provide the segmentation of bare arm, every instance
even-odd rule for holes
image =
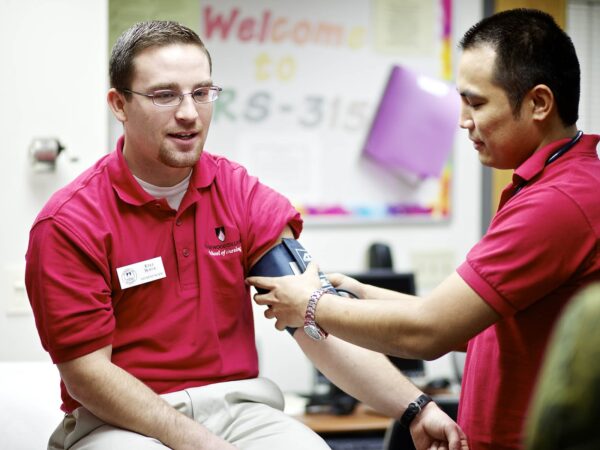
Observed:
[[[455,273],[449,277],[426,297],[421,298],[403,295],[396,300],[390,299],[385,300],[353,301],[333,295],[325,294],[321,299],[316,310],[316,321],[328,332],[354,344],[380,352],[408,358],[433,359],[462,346],[471,338],[498,320],[499,315]],[[274,278],[256,277],[249,279],[249,283],[268,289],[269,293],[255,296],[256,303],[273,306],[264,314],[269,318],[277,317],[276,327],[280,329],[286,326],[301,326],[308,299],[313,291],[319,287],[316,266],[312,263],[304,274],[297,276]]]
[[[330,273],[326,275],[333,285],[335,287],[351,292],[356,295],[361,299],[397,300],[414,298],[413,296],[398,292],[362,283],[350,277],[340,273]],[[466,352],[467,348],[467,342],[465,342],[452,349],[453,351]]]
[[[419,395],[420,391],[397,370],[384,355],[354,345],[331,336],[324,341],[317,342],[309,338],[300,327],[294,334],[294,338],[306,355],[325,376],[337,386],[354,397],[368,404],[383,414],[393,417],[399,417],[409,403]],[[282,238],[293,237],[291,230],[286,226],[276,244],[280,242]],[[380,389],[373,391],[372,385],[389,387],[389,389]],[[316,285],[320,287],[320,280],[316,280]]]
[[[293,335],[303,351],[321,372],[337,386],[354,397],[371,406],[378,411],[391,417],[400,418],[410,403],[420,395],[421,391],[400,373],[384,355],[357,346],[332,336],[324,341],[313,341],[299,328]],[[419,450],[428,448],[434,443],[441,442],[449,444],[448,448],[458,450],[467,448],[465,435],[455,423],[433,403],[426,406],[411,425],[411,432]],[[287,226],[280,238],[291,237],[291,231]],[[320,287],[320,280],[316,277],[314,287]],[[268,309],[265,314],[268,318],[270,314]]]
[[[358,345],[386,353],[411,358],[435,359],[450,351],[460,347],[471,338],[498,320],[498,314],[469,287],[458,274],[454,273],[443,282],[426,297],[421,298],[406,296],[397,300],[344,301],[331,294],[323,297],[317,308],[316,320],[325,329],[343,339],[349,340]]]
[[[71,396],[100,419],[110,424],[156,438],[169,447],[177,450],[198,449],[206,450],[229,449],[236,448],[210,432],[205,427],[177,411],[143,383],[111,362],[112,347],[108,346],[69,362],[57,364],[61,376]]]
[[[390,417],[399,418],[407,406],[422,392],[402,375],[384,355],[356,346],[330,335],[326,340],[317,342],[309,338],[300,328],[294,334],[294,338],[305,354],[311,360],[318,370],[337,386],[347,393],[372,407],[379,412]],[[373,391],[373,386],[382,387]]]
[[[293,336],[304,352],[324,375],[337,386],[349,394],[383,414],[395,418],[401,417],[408,405],[423,393],[400,373],[384,355],[356,346],[330,335],[325,341],[313,341],[300,328]],[[433,403],[424,408],[411,425],[411,433],[418,449],[428,448],[434,442],[447,442],[449,450],[467,449],[466,437],[455,422]]]

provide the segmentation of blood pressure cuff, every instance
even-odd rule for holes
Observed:
[[[291,275],[298,275],[304,272],[312,259],[311,255],[302,246],[297,240],[289,238],[283,238],[281,243],[275,246],[264,255],[249,271],[249,276],[260,276],[273,277]],[[323,273],[319,271],[319,276],[321,280],[322,288],[330,290],[332,293],[337,294],[337,292]],[[286,327],[287,330],[292,336],[297,328]],[[268,291],[263,289],[257,288],[258,293],[264,293]]]

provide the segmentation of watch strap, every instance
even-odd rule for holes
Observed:
[[[316,307],[318,302],[323,295],[329,291],[328,289],[322,288],[313,292],[310,297],[308,302],[307,307],[305,314],[304,324],[305,330],[307,326],[308,327],[315,328],[317,332],[321,339],[325,339],[329,334],[319,326],[315,321],[315,317]],[[308,334],[311,338],[315,339],[314,335]]]
[[[421,394],[416,400],[410,403],[400,419],[400,424],[406,428],[409,428],[410,425],[415,418],[422,410],[432,399],[429,395],[425,394]]]

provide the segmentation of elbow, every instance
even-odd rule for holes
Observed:
[[[459,343],[455,342],[456,338],[455,333],[451,333],[449,329],[443,325],[442,319],[437,315],[431,314],[431,307],[426,302],[422,301],[414,305],[415,309],[407,313],[403,312],[403,317],[399,319],[393,330],[389,330],[393,336],[393,345],[397,355],[404,358],[416,359],[420,359],[429,361],[437,359],[453,350]]]
[[[398,336],[393,345],[392,354],[403,358],[416,359],[421,359],[429,361],[437,359],[453,350],[441,336],[436,335],[435,329],[425,332],[418,332],[411,336],[407,339],[407,335]]]
[[[439,358],[443,356],[449,352],[449,350],[440,350],[439,348],[431,347],[433,348],[428,348],[423,350],[422,357],[420,358],[427,361],[431,361]]]
[[[440,358],[450,351],[443,348],[435,343],[429,342],[423,342],[418,344],[414,350],[412,357],[416,359],[422,359],[428,361],[434,360]]]
[[[87,378],[80,373],[72,373],[74,372],[65,373],[61,372],[61,378],[69,395],[78,402],[84,404],[85,402],[85,395],[89,390],[88,384],[86,380]]]
[[[101,368],[92,361],[85,361],[81,360],[79,361],[62,364],[58,364],[59,373],[67,391],[71,397],[80,403],[85,404],[90,394],[102,383],[102,379],[99,375],[102,373]]]
[[[452,346],[449,342],[446,336],[441,333],[439,329],[432,329],[426,333],[421,335],[419,339],[420,343],[420,348],[421,358],[428,361],[438,359],[452,350]]]

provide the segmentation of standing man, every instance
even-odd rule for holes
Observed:
[[[260,183],[239,165],[203,151],[212,115],[212,104],[222,90],[212,82],[210,55],[196,33],[174,22],[155,21],[136,24],[118,39],[111,54],[108,105],[125,130],[115,149],[51,198],[33,224],[27,253],[26,284],[42,344],[60,371],[64,419],[50,438],[48,449],[97,450],[153,449],[198,450],[229,449],[328,449],[321,437],[283,413],[283,398],[278,388],[267,379],[259,378],[249,286],[243,282],[250,268],[284,237],[298,237],[303,226],[299,215],[284,197]],[[322,343],[312,341],[303,333],[295,332],[296,341],[324,374],[351,394],[392,417],[409,416],[411,431],[419,448],[459,448],[465,441],[461,431],[433,402],[417,410],[409,405],[423,394],[398,373],[385,357],[334,338]]]
[[[360,346],[404,357],[433,359],[468,344],[458,420],[474,449],[521,449],[524,420],[550,333],[564,306],[581,286],[600,278],[600,209],[598,199],[600,188],[600,163],[596,151],[598,135],[581,135],[576,126],[580,88],[579,64],[572,41],[545,12],[519,9],[498,13],[479,22],[466,33],[460,44],[463,51],[458,69],[457,86],[462,99],[460,126],[467,130],[482,164],[499,169],[514,169],[513,181],[505,188],[496,214],[485,236],[472,248],[463,264],[425,298],[416,298],[366,286],[339,274],[330,280],[373,301],[351,301],[319,292],[314,267],[301,276],[277,279],[253,278],[248,281],[271,292],[255,296],[257,303],[271,305],[264,315],[277,318],[276,328],[301,325],[309,297],[319,297],[314,320],[326,331]]]

